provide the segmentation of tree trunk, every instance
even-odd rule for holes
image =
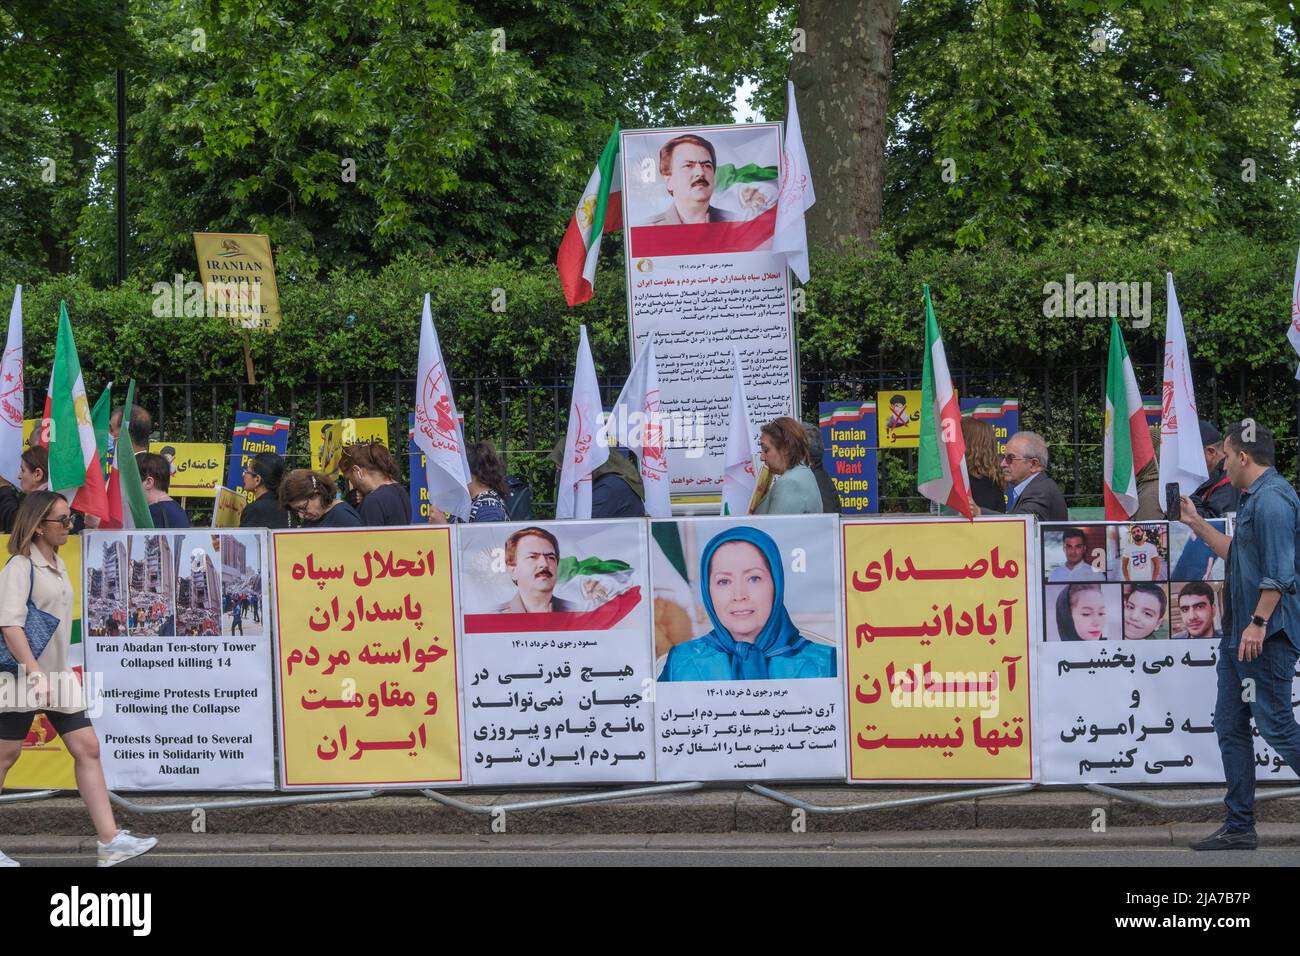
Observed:
[[[800,119],[817,201],[808,214],[809,244],[830,246],[857,239],[870,247],[881,224],[885,170],[884,160],[892,58],[892,45],[902,0],[801,0],[797,21],[803,37],[796,35],[791,70],[800,109]],[[801,39],[806,50],[798,50]]]

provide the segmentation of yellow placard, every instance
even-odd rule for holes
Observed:
[[[151,442],[149,448],[150,452],[161,455],[170,462],[171,469],[170,496],[174,498],[189,497],[214,498],[223,478],[226,453],[226,445],[218,443],[191,443]]]
[[[219,485],[214,503],[212,528],[239,528],[243,511],[247,507],[248,502],[242,490],[233,490]]]
[[[877,393],[877,409],[878,447],[882,449],[897,448],[914,448],[919,446],[922,392],[918,390],[900,390],[896,391],[882,391]]]
[[[76,789],[75,770],[74,763],[63,741],[43,714],[38,714],[22,747],[19,758],[6,775],[5,787],[15,789]],[[74,587],[73,620],[73,644],[69,660],[75,670],[83,667],[84,657],[81,612],[81,540],[79,536],[73,536],[59,549]],[[8,535],[0,535],[0,552],[7,547]]]
[[[309,422],[309,439],[312,468],[331,477],[337,476],[343,447],[352,443],[378,441],[388,447],[388,422],[386,418],[372,417],[368,418],[352,418],[333,420],[313,420]]]
[[[279,657],[283,785],[309,787],[433,784],[462,781],[450,528],[278,532],[272,533]]]
[[[218,315],[229,319],[235,327],[243,329],[274,329],[279,325],[281,317],[280,304],[271,247],[267,235],[247,234],[193,233],[200,278],[205,290],[205,296]],[[214,294],[206,294],[210,288]]]
[[[921,519],[905,521],[874,520],[842,523],[845,592],[850,770],[850,782],[945,780],[1032,780],[1030,685],[1031,588],[1036,586],[1029,566],[1028,523],[1018,519],[959,520]]]

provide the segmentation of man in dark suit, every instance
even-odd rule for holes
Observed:
[[[1045,472],[1048,464],[1048,449],[1042,437],[1036,433],[1021,430],[1008,440],[1005,453],[999,456],[1001,469],[1007,483],[1008,514],[1033,514],[1043,521],[1068,521],[1068,510],[1064,496],[1059,487]]]

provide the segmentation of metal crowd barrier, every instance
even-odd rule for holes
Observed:
[[[1189,809],[1218,806],[1223,803],[1223,797],[1186,800],[1165,800],[1123,790],[1116,787],[1094,783],[1088,783],[1083,786],[1090,792],[1141,805],[1161,809]],[[1288,788],[1283,790],[1271,790],[1257,791],[1255,798],[1256,803],[1268,800],[1280,799],[1300,796],[1300,788]]]
[[[1031,791],[1038,785],[1032,783],[966,789],[942,794],[933,794],[858,804],[825,806],[810,803],[797,797],[774,790],[759,784],[748,784],[748,790],[774,801],[812,813],[833,815],[883,809],[890,809],[948,802],[984,797],[1000,796]]]

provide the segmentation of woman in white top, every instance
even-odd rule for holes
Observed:
[[[73,582],[57,548],[67,542],[72,521],[69,505],[61,495],[46,490],[27,493],[16,513],[7,549],[12,556],[0,574],[0,630],[4,643],[19,665],[19,681],[6,671],[0,677],[0,789],[9,768],[18,760],[24,741],[37,714],[42,712],[61,737],[74,760],[77,785],[98,833],[98,866],[111,866],[149,851],[157,844],[154,838],[141,839],[117,828],[100,759],[100,743],[85,711],[85,696],[79,679],[69,664],[74,598]],[[38,658],[34,656],[26,631],[29,603],[58,619],[57,629]],[[0,866],[19,865],[0,852]]]

